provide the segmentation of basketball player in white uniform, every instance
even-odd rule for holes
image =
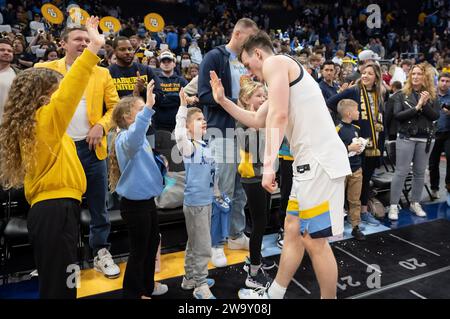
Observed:
[[[346,149],[337,133],[318,84],[299,63],[289,56],[275,55],[270,37],[262,31],[246,40],[240,56],[242,62],[251,73],[268,86],[268,101],[256,112],[243,110],[224,96],[224,91],[220,81],[215,73],[211,71],[211,84],[215,100],[236,119],[247,126],[257,128],[266,127],[266,143],[262,186],[272,194],[276,189],[274,165],[284,135],[288,138],[294,159],[293,166],[293,184],[285,222],[285,235],[279,270],[274,281],[268,289],[241,289],[238,296],[242,299],[266,298],[283,299],[288,286],[300,264],[306,249],[311,259],[320,288],[321,298],[336,299],[337,273],[337,264],[327,238],[331,236],[341,235],[344,230],[344,204],[345,176],[351,174],[351,170]]]

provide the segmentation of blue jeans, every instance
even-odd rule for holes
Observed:
[[[98,251],[103,248],[110,249],[110,243],[108,243],[108,238],[111,226],[109,218],[109,214],[106,209],[107,177],[107,165],[106,160],[99,160],[96,155],[94,150],[89,150],[89,144],[84,140],[75,143],[76,145],[78,156],[83,167],[87,180],[86,198],[91,217],[90,228],[89,244],[93,251],[95,257]]]
[[[236,141],[232,139],[216,138],[210,142],[211,153],[216,163],[217,172],[215,176],[218,178],[218,185],[221,193],[226,193],[229,198],[232,199],[232,209],[230,213],[229,228],[229,237],[233,239],[239,238],[243,233],[245,229],[246,223],[244,208],[247,200],[245,193],[240,180],[240,177],[237,171]]]

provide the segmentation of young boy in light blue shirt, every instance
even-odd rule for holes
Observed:
[[[183,209],[185,217],[188,236],[185,258],[185,274],[181,287],[186,290],[194,289],[193,295],[197,299],[216,299],[209,289],[214,285],[214,279],[207,278],[208,272],[208,262],[211,256],[211,222],[212,204],[214,193],[214,183],[215,165],[208,146],[203,139],[207,126],[202,111],[195,107],[187,108],[187,97],[181,88],[180,99],[181,104],[176,117],[175,137],[177,146],[183,157],[186,173]]]

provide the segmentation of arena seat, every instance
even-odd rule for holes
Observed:
[[[29,209],[29,206],[25,198],[24,191],[23,189],[9,189],[11,190],[2,191],[2,205],[4,209],[4,215],[2,219],[2,226],[0,226],[1,258],[1,273],[5,284],[8,280],[8,263],[11,258],[12,248],[22,246],[28,246],[30,245],[29,241],[27,223],[27,217]]]

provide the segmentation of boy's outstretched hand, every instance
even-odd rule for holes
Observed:
[[[155,102],[155,95],[153,92],[155,86],[154,81],[155,80],[152,80],[148,83],[147,88],[146,107],[151,108],[154,106]]]

